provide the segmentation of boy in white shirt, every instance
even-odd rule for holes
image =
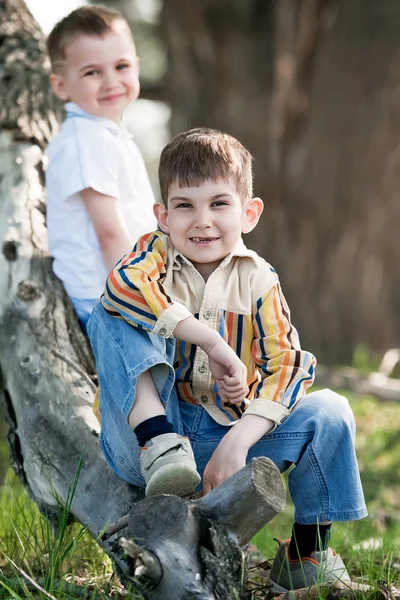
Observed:
[[[52,89],[59,98],[66,101],[67,116],[60,131],[48,147],[49,162],[46,174],[47,198],[47,220],[50,252],[54,258],[53,270],[63,283],[84,330],[92,309],[103,289],[107,274],[140,236],[154,229],[156,225],[152,209],[154,198],[142,156],[130,133],[121,126],[122,113],[139,95],[139,61],[128,24],[118,12],[101,6],[84,6],[72,12],[56,25],[48,37],[47,46],[52,68],[50,79]]]

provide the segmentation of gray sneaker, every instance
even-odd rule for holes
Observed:
[[[195,490],[201,479],[197,471],[193,453],[189,439],[176,433],[168,433],[154,437],[147,446],[141,449],[140,458],[140,468],[146,483],[145,495],[150,496],[165,494],[172,494],[180,496],[185,496],[190,494]]]
[[[275,538],[279,544],[279,548],[276,555],[271,569],[270,576],[272,583],[271,591],[281,593],[310,586],[319,582],[339,580],[343,582],[350,579],[343,562],[340,556],[331,548],[321,552],[314,551],[310,557],[305,557],[300,560],[293,560],[289,558],[288,552],[289,540],[283,541]]]

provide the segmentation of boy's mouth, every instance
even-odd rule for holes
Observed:
[[[193,237],[189,239],[196,244],[205,245],[209,244],[220,239],[219,237]]]
[[[113,102],[123,97],[124,95],[124,93],[120,93],[116,94],[111,94],[101,99],[100,102]]]

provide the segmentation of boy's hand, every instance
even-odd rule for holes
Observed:
[[[247,370],[245,366],[229,345],[221,338],[221,337],[212,343],[203,346],[204,351],[208,354],[210,369],[217,386],[219,395],[224,402],[228,402],[233,404],[242,402],[246,397],[249,391],[247,383]]]
[[[251,447],[255,444],[266,434],[272,430],[275,424],[272,420],[254,414],[248,415],[244,414],[238,422],[233,425],[222,439],[215,450],[204,471],[203,480],[203,495],[207,493],[245,466],[248,452]]]
[[[226,435],[221,441],[215,450],[204,471],[203,478],[203,496],[209,492],[231,476],[245,466],[248,451],[247,447],[237,443],[232,443]]]
[[[178,339],[190,342],[200,347],[208,356],[210,369],[217,386],[219,395],[224,402],[235,403],[241,403],[246,397],[249,391],[247,384],[247,370],[245,366],[233,350],[216,331],[205,325],[199,321],[193,315],[178,322],[174,329],[174,336]]]

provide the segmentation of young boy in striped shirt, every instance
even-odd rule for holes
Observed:
[[[316,359],[311,353],[302,350],[274,269],[254,252],[246,248],[241,236],[257,226],[264,204],[252,195],[252,156],[234,137],[211,129],[195,129],[176,136],[162,151],[159,170],[162,201],[153,208],[161,230],[142,236],[130,254],[123,257],[109,275],[104,293],[89,322],[88,331],[96,358],[100,387],[101,445],[108,462],[118,475],[132,483],[146,488],[146,496],[160,493],[189,494],[201,483],[205,494],[243,467],[254,456],[267,456],[283,471],[296,464],[289,476],[289,487],[296,511],[291,540],[280,543],[271,574],[276,592],[313,584],[322,573],[326,578],[348,578],[343,562],[327,545],[332,520],[357,520],[367,515],[354,448],[354,419],[347,400],[327,389],[305,395],[314,378]]]

